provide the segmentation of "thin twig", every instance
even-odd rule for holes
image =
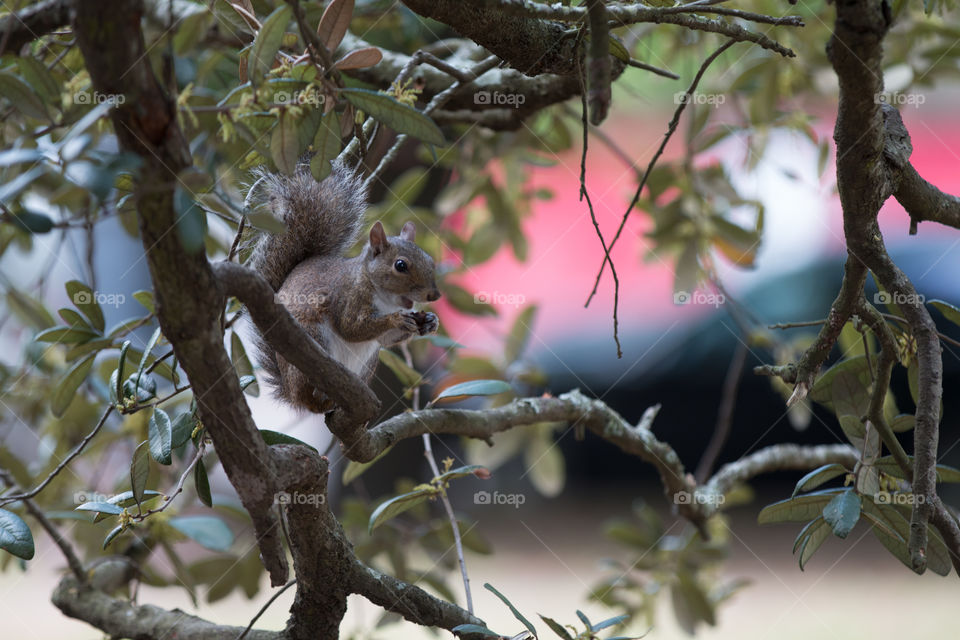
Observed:
[[[257,621],[266,611],[283,593],[297,582],[297,579],[292,579],[272,595],[251,620],[245,629],[237,636],[235,640],[242,640],[252,628]]]
[[[680,118],[688,103],[691,102],[690,98],[695,90],[710,64],[737,41],[732,39],[726,42],[708,57],[701,65],[691,84],[685,93],[686,99],[682,101],[675,111],[673,117],[668,125],[668,129],[660,146],[652,158],[640,182],[632,200],[623,216],[617,231],[610,243],[609,249],[611,250],[619,238],[633,209],[639,200],[643,189],[655,165],[678,126]],[[594,286],[584,306],[588,307],[596,293],[607,262],[613,265],[609,258],[609,252],[607,252],[596,277]]]
[[[18,494],[8,495],[0,497],[0,506],[5,505],[20,500],[25,500],[33,497],[40,493],[65,467],[82,452],[87,445],[97,434],[103,426],[114,408],[111,404],[106,410],[92,431],[84,437],[81,441],[57,466],[38,486],[31,490],[24,493]]]
[[[742,340],[738,340],[736,350],[729,366],[724,384],[720,406],[718,410],[716,425],[710,441],[700,460],[695,473],[695,477],[698,484],[702,485],[708,480],[719,456],[730,435],[737,394],[743,371],[748,351],[746,345]]]
[[[611,266],[611,272],[614,282],[614,303],[613,310],[614,338],[617,349],[617,357],[622,358],[622,351],[618,333],[619,280],[613,261],[610,257],[610,250],[613,246],[608,247],[598,223],[589,193],[586,187],[586,160],[588,149],[588,107],[587,92],[583,69],[578,64],[581,87],[581,113],[582,135],[583,134],[580,173],[580,198],[586,200],[593,226],[603,248],[605,263],[609,262]]]
[[[137,520],[142,520],[150,515],[164,511],[183,490],[186,479],[201,459],[205,451],[206,444],[201,441],[194,456],[180,477],[175,489],[166,499],[161,506],[141,513],[133,518]]]
[[[466,566],[461,536],[458,523],[450,501],[445,490],[441,487],[440,496],[450,523],[452,531],[465,591],[467,611],[473,615],[473,604],[469,578]],[[435,477],[439,477],[441,473],[433,454],[430,433],[423,433],[422,437],[424,448],[424,455],[428,462]],[[408,367],[413,368],[412,354],[410,352],[407,344],[401,344],[400,348]],[[419,411],[420,386],[413,388],[412,399],[412,410]]]
[[[79,582],[84,585],[87,581],[87,576],[82,565],[73,548],[33,500],[24,497],[22,500],[27,511],[33,516],[61,550],[71,570]],[[9,471],[0,467],[0,479],[11,488],[17,485]]]

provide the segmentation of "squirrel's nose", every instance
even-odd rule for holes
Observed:
[[[426,300],[430,302],[438,300],[442,296],[437,288],[435,288],[426,294]]]

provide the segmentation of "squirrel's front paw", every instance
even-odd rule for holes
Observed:
[[[400,312],[398,315],[397,328],[403,332],[410,335],[415,335],[419,333],[420,324],[417,312]]]
[[[420,336],[436,333],[439,327],[439,320],[435,313],[429,312],[423,313],[422,311],[418,316],[418,331]]]

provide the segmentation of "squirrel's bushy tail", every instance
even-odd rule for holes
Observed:
[[[329,176],[319,183],[313,178],[307,165],[300,166],[293,176],[280,175],[261,169],[255,172],[257,179],[252,185],[248,203],[265,205],[273,215],[282,220],[288,229],[283,233],[275,234],[262,233],[256,238],[247,264],[264,276],[275,290],[279,290],[288,275],[299,263],[313,256],[341,255],[355,243],[362,229],[367,200],[363,178],[356,172],[336,160]]]

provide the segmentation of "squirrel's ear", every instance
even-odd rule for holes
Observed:
[[[407,221],[404,225],[399,236],[403,239],[410,242],[415,242],[416,229],[415,224],[411,221]]]
[[[370,234],[370,246],[375,256],[379,254],[382,250],[386,248],[388,244],[386,234],[382,225],[378,220],[371,229]]]

